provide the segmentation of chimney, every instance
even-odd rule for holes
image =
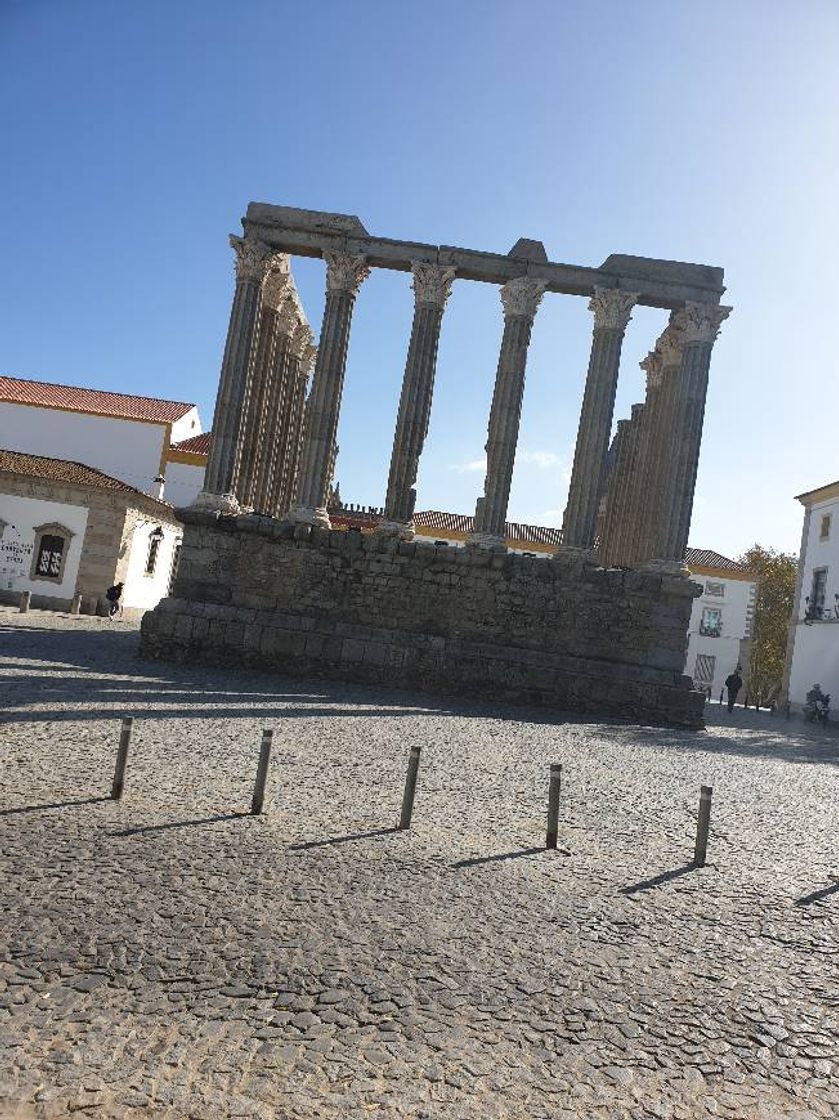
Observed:
[[[159,500],[163,499],[165,483],[165,479],[164,476],[159,474],[154,479],[152,485],[152,496]]]

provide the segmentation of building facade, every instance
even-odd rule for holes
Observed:
[[[203,485],[207,454],[195,454],[191,440],[201,436],[201,420],[195,404],[9,377],[0,377],[0,448],[86,464],[151,496],[160,497],[168,490],[167,499],[174,505],[189,505]]]
[[[839,480],[797,496],[805,510],[801,542],[798,577],[789,634],[783,697],[798,711],[805,704],[807,691],[817,682],[824,692],[832,696],[834,708],[839,698]]]
[[[713,551],[688,548],[686,562],[693,580],[702,586],[702,596],[694,600],[689,629],[685,672],[692,677],[695,687],[701,690],[711,689],[711,695],[717,699],[723,690],[726,677],[739,665],[747,690],[750,643],[757,588],[757,583],[750,572],[735,562]]]
[[[80,594],[83,613],[106,613],[106,589],[116,582],[124,583],[122,604],[129,617],[151,609],[168,593],[176,570],[182,533],[171,506],[85,464],[0,449],[0,602],[17,603],[21,591],[30,591],[32,607],[67,610],[75,596]]]

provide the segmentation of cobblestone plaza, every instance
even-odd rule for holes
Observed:
[[[538,711],[469,704],[374,688],[142,662],[134,629],[97,619],[0,612],[1,719],[0,1115],[199,1118],[576,1118],[807,1118],[839,1115],[839,892],[836,836],[839,744],[834,734],[768,715],[709,707],[707,733],[551,720]],[[262,727],[275,729],[265,815],[248,816]],[[543,850],[549,764],[563,763],[559,852]],[[699,787],[714,786],[708,866],[691,868]],[[395,832],[410,745],[423,746],[412,830]],[[108,799],[122,715],[135,716],[124,799]]]

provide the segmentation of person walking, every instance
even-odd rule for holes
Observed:
[[[106,592],[106,597],[109,603],[108,616],[111,620],[115,619],[117,616],[122,617],[122,606],[120,601],[122,594],[124,585],[120,582],[108,588]]]
[[[725,684],[728,694],[728,712],[732,713],[737,696],[743,685],[742,677],[740,675],[740,668],[739,666],[725,679]]]

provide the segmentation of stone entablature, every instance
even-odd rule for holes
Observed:
[[[143,621],[142,649],[146,656],[246,663],[296,674],[333,676],[537,703],[618,718],[701,728],[702,698],[682,674],[685,634],[696,587],[685,580],[643,572],[603,571],[584,565],[578,557],[560,560],[455,548],[276,521],[252,515],[225,518],[194,509],[180,512],[186,524],[179,574],[171,597]]]

